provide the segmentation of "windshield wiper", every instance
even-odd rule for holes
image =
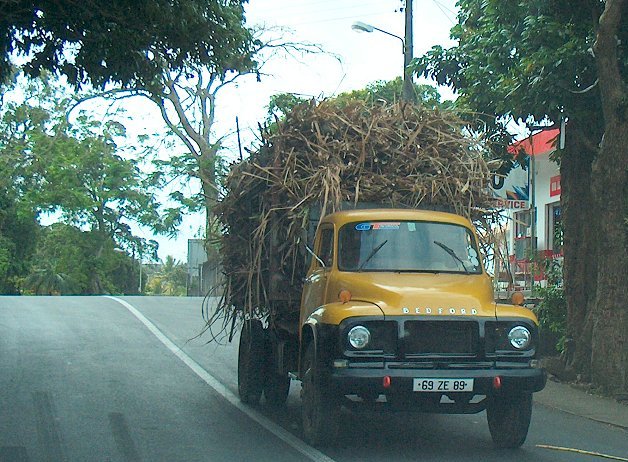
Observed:
[[[455,252],[455,251],[441,242],[435,240],[433,242],[447,252],[449,255],[460,263],[464,269],[465,273],[469,273],[469,271],[463,261]]]
[[[372,249],[371,253],[368,256],[363,263],[359,266],[358,271],[358,272],[362,270],[364,267],[374,256],[388,241],[389,240],[384,240],[384,241]]]

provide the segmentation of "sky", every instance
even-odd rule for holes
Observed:
[[[235,118],[238,116],[244,147],[253,143],[255,127],[265,118],[270,96],[280,93],[294,93],[303,96],[321,98],[364,87],[377,80],[391,80],[403,73],[402,43],[395,38],[379,32],[362,33],[352,30],[351,25],[358,20],[402,37],[404,33],[403,0],[250,0],[245,6],[247,26],[282,27],[291,30],[284,37],[291,41],[315,43],[321,45],[327,54],[308,55],[291,59],[285,58],[269,62],[260,83],[253,78],[221,91],[217,104],[216,133],[229,133],[235,129]],[[451,46],[455,44],[449,39],[449,31],[456,21],[456,0],[414,0],[414,55],[419,56],[435,45]],[[202,216],[186,216],[177,238],[152,237],[143,230],[144,237],[153,238],[159,242],[159,257],[163,260],[169,255],[182,262],[187,261],[187,238],[200,238],[203,220]],[[142,113],[136,114],[145,126],[162,125],[159,113],[153,108],[146,112],[146,108],[141,108]],[[236,139],[232,137],[223,155],[235,160],[238,155]],[[450,99],[454,96],[446,88],[441,91],[444,98]],[[193,188],[198,186],[191,184],[181,187]],[[129,111],[133,118],[133,107]]]

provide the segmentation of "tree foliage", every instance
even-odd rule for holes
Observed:
[[[137,264],[123,252],[116,251],[114,240],[107,239],[103,246],[102,237],[93,231],[83,231],[74,226],[62,223],[56,223],[41,229],[30,271],[21,284],[22,289],[26,294],[47,295],[72,294],[137,293],[138,269]]]
[[[11,294],[18,293],[20,278],[27,272],[36,241],[38,226],[34,214],[23,210],[19,205],[11,184],[4,178],[0,178],[0,294]],[[0,163],[0,175],[6,171]],[[4,157],[0,151],[0,161],[4,161]]]
[[[231,133],[217,132],[215,123],[218,112],[218,98],[222,90],[247,78],[259,81],[264,75],[264,68],[271,60],[321,51],[319,46],[313,44],[292,42],[284,39],[282,30],[260,29],[252,32],[253,40],[248,52],[246,63],[227,72],[222,68],[195,62],[188,62],[183,69],[178,70],[166,65],[162,66],[160,75],[150,83],[114,89],[93,96],[117,99],[139,96],[145,97],[155,104],[172,135],[184,146],[185,150],[166,161],[162,161],[160,167],[168,169],[170,177],[174,175],[188,183],[191,177],[200,181],[200,194],[189,197],[179,191],[172,193],[170,198],[178,202],[187,210],[197,210],[200,204],[208,217],[206,229],[209,233],[212,211],[220,189],[220,181],[225,165],[220,156],[225,140]]]
[[[166,260],[161,264],[160,268],[155,274],[151,275],[146,287],[146,292],[155,295],[178,296],[182,296],[186,295],[187,276],[187,270],[185,264],[180,263],[171,256],[167,256]]]
[[[367,102],[369,105],[381,103],[394,103],[402,100],[402,90],[403,82],[401,76],[389,81],[378,81],[368,84],[365,88],[342,93],[331,99],[339,106],[344,106],[353,101],[360,100]],[[271,96],[267,107],[268,111],[267,122],[272,123],[274,119],[283,117],[288,114],[298,105],[307,101],[307,99],[291,93],[282,93]],[[433,109],[437,108],[444,109],[452,106],[449,101],[441,102],[439,92],[435,86],[423,84],[414,84],[414,89],[418,103],[428,108]]]
[[[190,64],[203,65],[220,72],[252,67],[249,49],[252,45],[252,36],[244,26],[243,0],[87,0],[82,2],[43,0],[32,1],[20,0],[0,0],[0,80],[7,77],[10,60],[16,55],[25,61],[23,68],[30,76],[37,77],[45,70],[65,75],[73,85],[89,82],[99,87],[109,83],[125,86],[149,85],[161,75],[164,65],[172,70],[179,70]]]
[[[20,221],[0,220],[0,233],[0,271],[4,271],[6,281],[20,273],[24,288],[34,293],[97,293],[127,290],[128,282],[119,278],[125,273],[129,276],[130,269],[120,269],[135,255],[152,258],[156,251],[156,244],[133,235],[132,224],[148,227],[157,233],[173,234],[181,218],[179,210],[174,208],[163,210],[156,198],[157,185],[141,170],[139,162],[121,155],[119,143],[124,143],[125,130],[123,125],[113,119],[98,121],[88,114],[81,113],[69,123],[64,110],[68,103],[67,95],[49,81],[33,81],[20,91],[24,93],[22,101],[12,100],[5,105],[0,126],[0,176],[3,188],[9,192],[0,208],[0,216],[22,217],[23,226],[29,223],[38,228],[35,219],[65,223],[64,227],[48,227],[31,234],[30,245],[19,246],[21,239]],[[3,264],[8,255],[16,255],[23,266],[20,272]],[[17,253],[33,248],[36,242],[36,252],[21,256]],[[128,252],[123,258],[116,249]]]

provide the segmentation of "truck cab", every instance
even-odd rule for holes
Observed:
[[[338,414],[342,408],[363,407],[385,411],[395,410],[443,413],[477,413],[486,409],[489,429],[497,447],[518,447],[525,441],[531,417],[532,404],[531,395],[545,386],[546,375],[537,365],[538,321],[531,311],[519,305],[495,303],[490,278],[484,268],[475,229],[467,218],[450,213],[416,210],[368,209],[343,211],[328,215],[320,220],[311,251],[312,260],[303,285],[297,333],[293,334],[293,343],[295,376],[302,381],[302,418],[304,439],[316,446],[329,444],[338,430]],[[282,371],[275,358],[271,369]],[[272,347],[271,358],[279,356]]]
[[[487,409],[490,429],[497,446],[520,446],[526,438],[531,412],[531,394],[544,388],[545,374],[536,365],[539,323],[531,311],[520,306],[499,304],[494,301],[491,281],[483,266],[475,229],[467,219],[453,214],[427,211],[376,209],[344,211],[329,215],[321,221],[316,234],[311,265],[304,283],[300,314],[300,377],[303,382],[304,433],[311,442],[321,444],[335,433],[336,413],[341,405],[383,403],[382,408],[449,413],[474,413]]]

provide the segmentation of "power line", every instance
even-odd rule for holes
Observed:
[[[456,13],[438,1],[437,0],[433,0],[433,2],[439,9],[448,20],[454,25],[456,24],[454,20],[445,12],[445,9],[451,13],[451,14],[455,14]]]

